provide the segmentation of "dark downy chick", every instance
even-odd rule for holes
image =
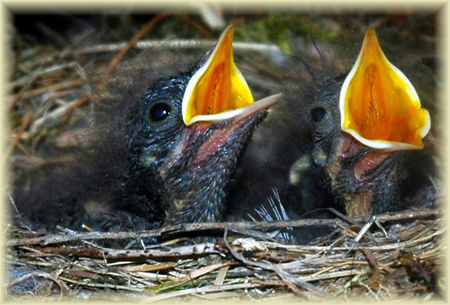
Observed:
[[[142,193],[152,196],[157,196],[165,213],[165,224],[173,224],[188,222],[199,222],[221,220],[226,198],[225,189],[236,164],[239,155],[254,128],[264,117],[268,108],[279,99],[280,95],[272,96],[255,103],[246,82],[234,64],[232,48],[232,27],[229,27],[222,36],[218,45],[206,59],[193,69],[191,73],[160,81],[144,94],[145,100],[136,112],[136,117],[131,120],[129,130],[130,172],[131,190],[135,187]]]
[[[141,229],[166,224],[176,224],[184,222],[216,221],[221,219],[226,199],[225,190],[238,158],[254,127],[263,120],[269,108],[280,98],[279,94],[255,102],[245,80],[234,63],[232,46],[233,28],[229,27],[222,35],[217,46],[188,72],[153,82],[138,100],[134,100],[136,94],[127,94],[138,89],[132,82],[125,90],[123,85],[115,90],[122,99],[112,101],[110,96],[99,97],[97,121],[102,123],[97,128],[95,137],[101,141],[88,149],[86,154],[82,154],[78,167],[54,170],[47,178],[35,182],[28,192],[23,192],[23,185],[16,186],[13,198],[18,211],[33,220],[51,227],[57,224],[78,226],[84,223],[97,230],[114,229]],[[33,192],[43,188],[51,189],[46,195],[33,198]],[[103,123],[110,113],[119,113],[121,118],[110,118],[115,124]],[[62,178],[61,184],[52,191],[52,178]],[[75,178],[82,183],[73,185]]]
[[[346,78],[325,78],[317,90],[311,92],[309,98],[313,101],[307,110],[311,127],[313,147],[309,162],[323,170],[323,176],[337,200],[345,209],[347,215],[354,217],[366,217],[375,214],[422,206],[426,203],[432,203],[436,196],[431,177],[436,174],[431,151],[423,148],[422,138],[427,134],[430,127],[430,118],[428,112],[421,107],[417,94],[409,81],[398,69],[388,62],[379,46],[374,30],[370,29],[366,34],[362,49],[355,66]]]
[[[340,128],[341,117],[339,106],[339,99],[345,76],[340,76],[339,68],[334,67],[335,63],[315,64],[305,56],[299,60],[293,57],[288,74],[279,79],[280,83],[278,90],[284,93],[283,100],[273,107],[267,119],[253,134],[253,139],[241,158],[242,176],[236,186],[237,191],[231,193],[235,206],[230,212],[230,219],[237,220],[246,215],[251,219],[259,221],[274,220],[291,220],[301,218],[325,218],[336,217],[326,208],[334,208],[351,216],[357,217],[411,208],[431,207],[438,197],[436,185],[437,175],[434,145],[425,138],[425,149],[402,150],[373,148],[360,142]],[[289,228],[274,232],[276,237],[303,243],[332,232],[328,227],[306,227],[304,228]],[[277,190],[276,196],[272,192],[272,188]],[[302,70],[311,72],[302,74]],[[396,128],[395,123],[391,127]]]

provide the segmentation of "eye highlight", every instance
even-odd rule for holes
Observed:
[[[316,122],[320,121],[324,118],[326,111],[323,107],[317,107],[311,110],[311,115],[312,119]]]
[[[152,121],[161,121],[165,119],[169,114],[171,110],[171,106],[165,103],[158,103],[151,107],[150,111],[149,112],[149,116]]]

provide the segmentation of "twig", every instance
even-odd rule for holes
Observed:
[[[205,223],[195,223],[181,224],[172,226],[168,226],[153,230],[134,232],[93,232],[69,234],[65,235],[57,234],[50,234],[45,236],[41,236],[33,238],[13,239],[8,242],[8,246],[31,245],[39,244],[44,245],[83,240],[97,240],[120,239],[136,239],[152,237],[160,237],[164,235],[210,230],[223,230],[226,228],[231,231],[243,232],[248,229],[263,228],[280,228],[288,226],[335,225],[336,220],[328,219],[308,219],[306,220],[287,221],[267,222],[235,222]]]
[[[358,222],[353,219],[352,218],[345,215],[336,210],[337,209],[332,208],[328,208],[328,210],[340,218],[344,220],[348,223],[358,226],[359,226]]]
[[[384,222],[402,220],[421,218],[427,218],[433,216],[438,216],[442,215],[442,211],[438,209],[424,209],[422,210],[410,210],[384,214],[377,215],[376,220],[380,222]],[[358,219],[359,222],[363,221],[363,219]]]
[[[372,216],[368,222],[363,226],[357,235],[354,240],[355,243],[358,243],[364,235],[369,229],[372,226],[376,219],[376,216]]]
[[[186,256],[212,254],[219,254],[220,252],[214,243],[204,243],[195,245],[164,249],[128,250],[122,250],[106,248],[98,249],[86,248],[64,247],[59,248],[49,247],[38,248],[42,255],[37,254],[34,256],[44,256],[48,253],[55,254],[55,253],[77,257],[105,258],[110,259],[118,259],[122,260],[127,259],[133,259],[177,257]]]
[[[180,39],[173,40],[155,39],[143,40],[136,43],[135,48],[138,49],[190,49],[194,48],[203,49],[207,49],[213,47],[217,42],[216,40]],[[281,49],[276,44],[241,42],[233,42],[233,47],[235,50],[252,51],[263,53],[268,53],[273,52],[278,53],[282,53]],[[121,43],[99,44],[94,46],[81,49],[74,51],[73,54],[78,55],[96,53],[117,51],[123,48],[127,45],[127,42],[119,42]]]
[[[6,155],[8,159],[14,149],[19,142],[23,133],[24,133],[26,129],[30,123],[33,117],[31,112],[29,112],[25,117],[23,120],[21,125],[18,131],[15,136],[13,141]]]
[[[327,251],[332,250],[336,251],[359,250],[366,249],[374,251],[386,251],[390,250],[401,249],[414,246],[428,241],[435,237],[443,234],[444,230],[445,229],[441,229],[428,236],[418,239],[401,242],[394,243],[378,246],[347,246],[341,247],[319,246],[315,246],[305,245],[307,246],[299,245],[286,245],[273,243],[269,242],[265,242],[268,247],[276,247],[290,251],[297,251],[301,252],[308,251]]]
[[[265,229],[282,228],[290,226],[294,227],[313,226],[321,225],[324,226],[334,226],[341,220],[331,219],[303,219],[299,220],[267,222],[263,221],[259,222],[230,222],[208,223],[198,223],[182,224],[163,227],[159,229],[136,232],[96,232],[78,233],[67,235],[50,234],[33,238],[13,239],[8,241],[8,246],[33,245],[44,245],[83,240],[97,240],[120,239],[135,239],[153,237],[158,237],[178,233],[182,233],[211,230],[224,230],[225,228],[233,232],[237,231],[241,233],[248,229]],[[382,214],[377,216],[377,220],[381,222],[397,220],[401,220],[421,218],[425,218],[433,216],[439,216],[442,212],[436,209],[424,210],[400,212],[395,214]],[[318,248],[315,246],[308,246],[313,250]],[[328,247],[318,247],[325,250]],[[307,247],[298,249],[308,249]]]

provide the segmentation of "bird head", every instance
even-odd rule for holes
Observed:
[[[402,179],[402,160],[405,152],[423,148],[422,138],[428,133],[431,124],[428,111],[422,108],[416,90],[406,76],[397,68],[389,62],[381,49],[374,30],[370,28],[366,33],[362,48],[355,64],[346,78],[329,79],[324,81],[309,110],[313,133],[314,150],[312,154],[315,164],[325,168],[331,180],[332,187],[339,196],[343,198],[347,214],[351,216],[369,216],[374,213],[386,211],[398,195],[398,186]]]
[[[150,86],[129,123],[129,138],[128,145],[132,167],[131,171],[139,174],[141,187],[155,195],[159,200],[165,212],[165,224],[171,224],[185,222],[214,221],[220,218],[225,199],[225,189],[240,153],[251,134],[253,129],[264,117],[269,109],[281,96],[276,95],[254,102],[250,89],[234,62],[232,45],[233,27],[231,26],[224,31],[216,47],[189,71],[175,76],[157,81]]]

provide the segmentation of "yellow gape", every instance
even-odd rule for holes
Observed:
[[[381,48],[374,30],[369,28],[365,36],[361,51],[355,64],[343,84],[340,94],[341,129],[350,134],[362,143],[369,147],[390,150],[406,150],[423,148],[422,138],[426,136],[431,126],[430,117],[428,111],[421,107],[421,103],[414,87],[405,75],[387,60]]]
[[[204,65],[194,74],[189,82],[184,95],[182,105],[182,112],[184,123],[188,126],[200,121],[219,121],[237,116],[242,113],[243,109],[254,102],[251,92],[243,76],[236,66],[234,62],[232,43],[233,39],[233,26],[229,26],[222,34],[218,44],[213,51]]]

